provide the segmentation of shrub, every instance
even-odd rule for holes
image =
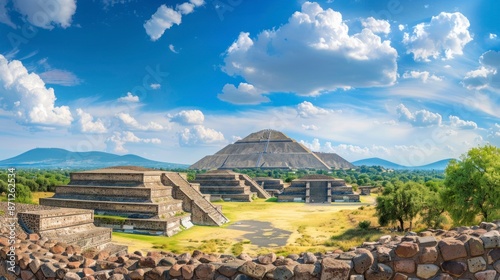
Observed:
[[[364,220],[360,222],[359,222],[358,226],[362,229],[368,229],[370,227],[371,223],[369,220]]]

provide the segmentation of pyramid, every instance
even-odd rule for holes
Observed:
[[[350,163],[336,154],[328,153],[313,153],[303,145],[281,132],[267,129],[253,133],[242,139],[225,147],[213,155],[206,156],[191,166],[190,169],[206,170],[223,169],[244,169],[253,168],[276,169],[314,169],[321,170],[340,169],[350,169],[355,167]]]

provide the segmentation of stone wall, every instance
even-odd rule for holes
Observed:
[[[287,256],[277,256],[273,253],[251,257],[244,253],[237,256],[204,253],[196,250],[191,253],[176,254],[168,252],[121,252],[111,256],[106,250],[81,252],[79,247],[30,235],[21,235],[14,246],[16,255],[9,264],[8,230],[5,226],[0,227],[0,275],[10,280],[19,279],[65,279],[69,280],[120,279],[207,279],[228,280],[263,279],[293,279],[297,280],[318,279],[324,280],[337,279],[341,280],[424,279],[442,280],[457,279],[498,280],[500,275],[500,221],[493,223],[483,223],[479,226],[457,228],[449,231],[439,230],[424,231],[419,234],[409,233],[405,236],[383,236],[376,242],[366,242],[359,247],[345,252],[340,250],[323,253],[306,252],[301,254],[291,254]],[[13,273],[6,270],[13,264]]]

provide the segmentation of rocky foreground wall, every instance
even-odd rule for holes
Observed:
[[[412,234],[402,237],[385,235],[377,242],[366,242],[360,247],[344,252],[338,250],[319,254],[308,252],[299,255],[293,254],[286,257],[277,257],[274,253],[253,257],[243,254],[238,256],[214,254],[208,254],[198,251],[192,253],[176,254],[167,252],[127,253],[111,256],[105,251],[98,252],[90,251],[81,252],[81,248],[66,245],[55,240],[40,239],[38,235],[19,233],[12,249],[9,244],[9,227],[3,223],[0,229],[0,279],[20,279],[24,280],[39,279],[112,279],[116,280],[125,279],[213,279],[222,280],[233,279],[237,280],[252,279],[293,279],[297,280],[318,279],[382,280],[387,279],[461,279],[496,280],[500,279],[500,221],[493,223],[484,223],[476,227],[461,227],[450,231],[436,230],[422,232],[417,236]]]

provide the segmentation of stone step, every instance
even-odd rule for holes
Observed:
[[[235,186],[235,187],[239,186],[243,186],[242,182],[243,181],[234,179],[228,180],[221,180],[209,178],[205,178],[207,179],[197,179],[193,181],[193,182],[201,185],[202,187],[206,185],[211,186]]]
[[[172,236],[181,231],[181,220],[190,221],[190,214],[186,214],[179,216],[175,216],[162,219],[153,218],[149,219],[139,219],[129,218],[118,220],[116,220],[112,217],[96,217],[94,222],[97,226],[110,228],[116,231],[131,233],[139,233],[157,235],[161,235]]]
[[[159,216],[173,212],[182,211],[182,201],[173,199],[171,199],[162,203],[150,203],[128,202],[103,201],[89,200],[84,200],[49,198],[40,198],[40,204],[49,206],[77,208],[92,209],[96,211],[128,213],[134,213],[145,214],[151,216]]]
[[[172,188],[164,186],[148,187],[138,187],[130,188],[132,187],[114,186],[110,187],[96,186],[74,185],[68,185],[64,186],[60,186],[56,187],[56,194],[86,195],[90,195],[112,197],[127,197],[148,198],[166,196],[171,196]]]
[[[19,213],[18,216],[25,229],[31,232],[39,232],[67,227],[83,225],[84,224],[92,224],[94,215],[92,210],[75,209],[67,208],[62,211],[60,210],[46,210],[34,211]]]
[[[41,236],[51,239],[64,242],[68,244],[75,244],[82,247],[82,249],[85,249],[102,245],[111,241],[112,235],[111,237],[112,230],[109,228],[97,227],[92,223],[78,226],[68,227],[62,228],[46,231],[40,233]]]
[[[251,192],[249,186],[236,187],[226,186],[225,187],[221,186],[202,186],[201,185],[200,190],[203,194],[247,194]]]
[[[256,194],[253,193],[249,193],[251,194],[229,194],[213,195],[211,196],[211,200],[213,201],[217,201],[221,199],[225,201],[229,201],[246,202],[250,202],[252,201],[252,197]]]

